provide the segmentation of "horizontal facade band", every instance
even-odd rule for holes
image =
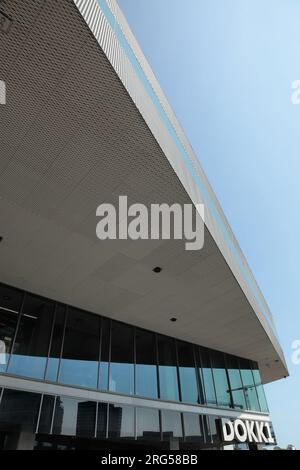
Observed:
[[[185,413],[195,413],[210,416],[225,417],[234,419],[268,421],[270,421],[269,414],[265,413],[248,411],[244,412],[228,409],[205,406],[198,406],[180,403],[170,402],[145,398],[133,397],[108,392],[104,392],[55,384],[43,381],[37,381],[24,379],[17,377],[5,375],[7,376],[0,376],[0,387],[8,388],[23,391],[57,396],[58,395],[81,399],[85,399],[91,401],[102,401],[107,403],[152,408],[163,410],[170,410]]]

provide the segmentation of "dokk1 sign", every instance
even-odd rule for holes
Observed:
[[[244,442],[266,444],[275,444],[275,441],[271,431],[271,423],[269,422],[252,420],[245,420],[237,419],[232,421],[232,420],[225,418],[221,418],[219,422],[221,434],[222,442]]]

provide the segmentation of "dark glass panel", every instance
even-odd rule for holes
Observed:
[[[200,404],[204,404],[206,403],[204,387],[203,373],[202,368],[200,353],[200,350],[198,346],[194,345],[194,352],[195,356],[196,370],[198,381],[198,388],[199,402]]]
[[[73,308],[68,310],[66,328],[63,349],[63,354],[60,367],[59,376],[59,381],[63,383],[85,387],[93,388],[97,388],[99,351],[99,337],[100,331],[99,324],[100,320],[98,316],[94,315]]]
[[[211,351],[211,358],[214,381],[217,399],[218,406],[225,407],[230,407],[232,406],[231,402],[230,389],[226,369],[225,365],[224,354],[220,352],[216,351]]]
[[[22,301],[23,297],[23,293],[15,289],[0,284],[0,372],[5,372],[11,350],[17,324]]]
[[[86,437],[95,437],[95,432],[96,406],[96,402],[81,400],[65,397],[57,397],[56,401],[53,425],[53,434]]]
[[[25,298],[21,319],[8,370],[13,374],[39,379],[43,379],[44,377],[52,326],[54,307],[54,303],[48,300],[32,295],[27,294]]]
[[[182,426],[181,413],[179,412],[163,410],[161,413],[162,413],[162,424],[163,440],[168,440],[172,438],[182,438],[183,434]]]
[[[219,430],[219,425],[218,423],[220,418],[219,417],[209,416],[208,418],[210,434],[211,438],[211,441],[213,444],[218,446],[221,445],[221,440]]]
[[[41,395],[39,394],[5,389],[3,393],[2,400],[0,406],[0,430],[2,429],[6,432],[11,432],[15,433],[26,432],[35,433],[40,405]]]
[[[210,359],[209,350],[205,348],[199,348],[200,356],[201,357],[202,371],[206,400],[206,404],[215,406],[217,404],[216,399],[214,383]]]
[[[200,417],[198,414],[188,413],[183,413],[184,430],[185,440],[189,442],[196,441],[194,442],[199,442],[200,439],[203,438],[202,433],[202,431],[200,427]]]
[[[111,341],[111,357],[109,381],[109,390],[115,392],[131,395],[134,393],[134,358],[133,327],[114,321],[112,322]]]
[[[241,377],[238,360],[235,356],[227,355],[226,360],[230,385],[233,401],[234,407],[241,409],[246,409],[246,404],[244,390],[242,382]]]
[[[108,433],[108,437],[113,439],[126,438],[134,438],[134,407],[122,405],[109,405],[109,416]]]
[[[182,341],[177,341],[177,346],[179,367],[179,371],[181,392],[181,401],[188,403],[199,403],[198,389],[194,357],[193,345]]]
[[[109,387],[108,377],[109,373],[109,364],[110,342],[110,325],[111,321],[102,317],[101,330],[101,354],[99,378],[99,388],[104,391],[107,391]]]
[[[174,339],[160,335],[158,335],[158,349],[159,369],[160,391],[160,398],[166,400],[179,401],[178,379],[177,374],[177,363],[176,356],[175,343]]]
[[[159,410],[150,408],[136,408],[137,418],[137,438],[151,441],[156,440],[160,440],[161,438],[159,416]]]
[[[40,417],[39,424],[38,432],[42,434],[49,434],[51,431],[51,426],[53,414],[53,409],[55,401],[55,397],[54,396],[44,395],[43,398]]]
[[[82,437],[89,438],[95,437],[96,413],[97,402],[87,401],[82,401],[78,403],[77,413],[76,436]]]
[[[202,415],[200,421],[201,423],[202,421],[202,429],[204,437],[204,441],[206,444],[210,444],[212,441],[211,433],[210,432],[209,421],[208,416],[204,415]]]
[[[58,372],[60,358],[62,346],[64,328],[65,320],[65,306],[61,305],[57,305],[53,330],[49,357],[47,363],[46,373],[45,378],[50,381],[56,381]]]
[[[20,310],[24,294],[23,293],[23,292],[17,289],[1,284],[0,285],[0,310],[11,311],[17,314]]]
[[[108,408],[108,404],[99,402],[98,404],[97,419],[97,438],[106,438],[107,436],[107,428]]]
[[[156,347],[155,334],[144,330],[137,329],[136,332],[136,394],[142,396],[153,398],[158,398],[157,383],[157,376],[156,353]]]
[[[254,383],[254,379],[251,366],[251,361],[244,359],[240,359],[239,364],[240,362],[240,368],[243,386],[244,388],[246,403],[246,408],[249,410],[260,411],[256,389]]]

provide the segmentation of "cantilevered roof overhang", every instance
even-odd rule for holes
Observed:
[[[264,382],[275,380],[287,375],[285,360],[277,338],[271,314],[215,196],[184,134],[115,1],[101,0],[11,0],[0,7],[12,22],[8,32],[0,32],[0,79],[6,81],[8,104],[0,106],[0,214],[2,242],[0,246],[0,281],[106,316],[199,344],[258,361]],[[103,202],[117,203],[118,195],[128,195],[129,201],[143,203],[205,203],[206,228],[204,249],[186,252],[183,241],[136,241],[124,240],[100,242],[96,237],[96,207]],[[164,267],[159,276],[153,273],[152,268],[158,265]],[[170,317],[178,317],[178,322],[170,322]]]

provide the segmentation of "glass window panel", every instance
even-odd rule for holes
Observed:
[[[32,295],[26,294],[20,323],[9,366],[9,372],[13,374],[39,379],[43,379],[44,377],[48,353],[53,317],[54,307],[54,303],[45,299]]]
[[[88,438],[95,437],[96,412],[97,403],[92,401],[82,401],[78,403],[77,413],[76,436],[81,437]]]
[[[96,402],[81,400],[65,397],[57,397],[56,401],[53,425],[53,434],[86,437],[94,437],[95,433]]]
[[[104,391],[108,391],[108,385],[109,363],[109,359],[110,337],[110,325],[111,321],[102,317],[101,330],[101,356],[99,378],[99,388]]]
[[[156,440],[160,440],[161,438],[159,416],[159,410],[155,409],[147,408],[136,408],[137,418],[137,438],[151,441]]]
[[[53,409],[55,401],[55,397],[54,396],[44,395],[43,398],[40,417],[39,424],[38,432],[42,434],[49,434],[51,431],[51,426],[53,413]]]
[[[178,379],[177,374],[177,365],[175,345],[174,339],[160,335],[158,335],[158,346],[159,368],[160,392],[160,398],[166,400],[179,401]]]
[[[136,332],[136,394],[142,396],[153,398],[158,398],[157,383],[157,376],[156,353],[156,347],[155,334],[144,330],[137,329]]]
[[[100,320],[98,316],[72,308],[68,311],[62,358],[59,373],[59,381],[66,384],[83,386],[81,387],[97,388],[99,352],[99,332]]]
[[[107,436],[107,426],[108,408],[108,404],[99,402],[98,404],[97,421],[97,438],[106,438]]]
[[[162,424],[163,438],[164,440],[168,440],[171,438],[182,438],[183,434],[181,417],[181,413],[179,412],[163,410],[162,413]]]
[[[41,395],[36,393],[31,393],[6,389],[5,388],[0,407],[0,429],[3,428],[7,432],[11,431],[16,432],[28,432],[35,433],[39,411],[40,405]]]
[[[257,385],[256,388],[259,401],[260,408],[262,412],[269,412],[269,410],[268,406],[264,389],[263,385]]]
[[[261,379],[259,368],[257,363],[253,361],[252,364],[252,369],[254,380],[254,384],[255,382],[259,402],[260,408],[262,412],[269,412],[268,406],[265,393],[264,388],[262,384]]]
[[[181,392],[181,398],[183,402],[190,403],[199,403],[198,391],[196,373],[194,357],[193,345],[182,341],[177,341],[177,346],[179,367],[179,371]]]
[[[210,431],[208,416],[202,414],[200,422],[202,423],[202,430],[204,437],[203,442],[208,443],[208,444],[212,442],[212,439]]]
[[[196,371],[198,378],[198,396],[199,402],[200,404],[204,404],[206,403],[205,398],[204,386],[203,377],[202,366],[201,362],[200,351],[198,346],[194,345],[194,349],[196,366]]]
[[[242,409],[246,409],[246,404],[244,390],[241,377],[238,360],[235,356],[226,355],[228,373],[232,395],[234,406],[236,408]]]
[[[12,287],[1,284],[0,285],[0,312],[1,310],[8,311],[6,310],[15,312],[13,313],[18,313],[20,310],[24,294],[23,292],[19,290]]]
[[[252,371],[255,385],[261,385],[261,379],[259,370],[257,362],[252,361]]]
[[[0,373],[6,370],[7,365],[12,346],[17,324],[23,296],[22,292],[4,285],[0,285]]]
[[[220,434],[219,436],[218,427],[218,422],[220,418],[218,417],[209,416],[208,418],[209,426],[211,441],[214,445],[220,445],[221,443]]]
[[[108,433],[108,437],[113,439],[126,438],[134,438],[134,407],[118,405],[109,405],[109,416]]]
[[[211,358],[214,381],[217,399],[218,406],[225,407],[231,407],[231,402],[230,389],[225,365],[224,354],[220,352],[216,351],[211,351]]]
[[[131,326],[112,321],[111,342],[111,361],[110,365],[109,388],[110,391],[131,395],[134,393],[134,366],[133,345],[134,347],[133,338],[133,329]]]
[[[183,413],[184,430],[185,440],[188,441],[195,441],[199,442],[200,436],[202,437],[202,434],[200,426],[200,417],[198,414],[188,413]]]
[[[254,383],[254,378],[252,373],[251,362],[245,359],[240,359],[239,364],[240,362],[240,368],[243,386],[244,388],[246,403],[246,408],[249,410],[260,411],[256,389]]]
[[[62,347],[63,335],[65,320],[65,306],[61,305],[57,305],[53,330],[49,357],[47,363],[46,373],[45,378],[50,381],[56,381],[57,379],[58,370],[61,352]]]
[[[202,373],[205,392],[206,402],[207,405],[216,405],[216,399],[215,390],[212,371],[211,366],[209,351],[205,348],[199,348],[201,360],[202,368]]]

